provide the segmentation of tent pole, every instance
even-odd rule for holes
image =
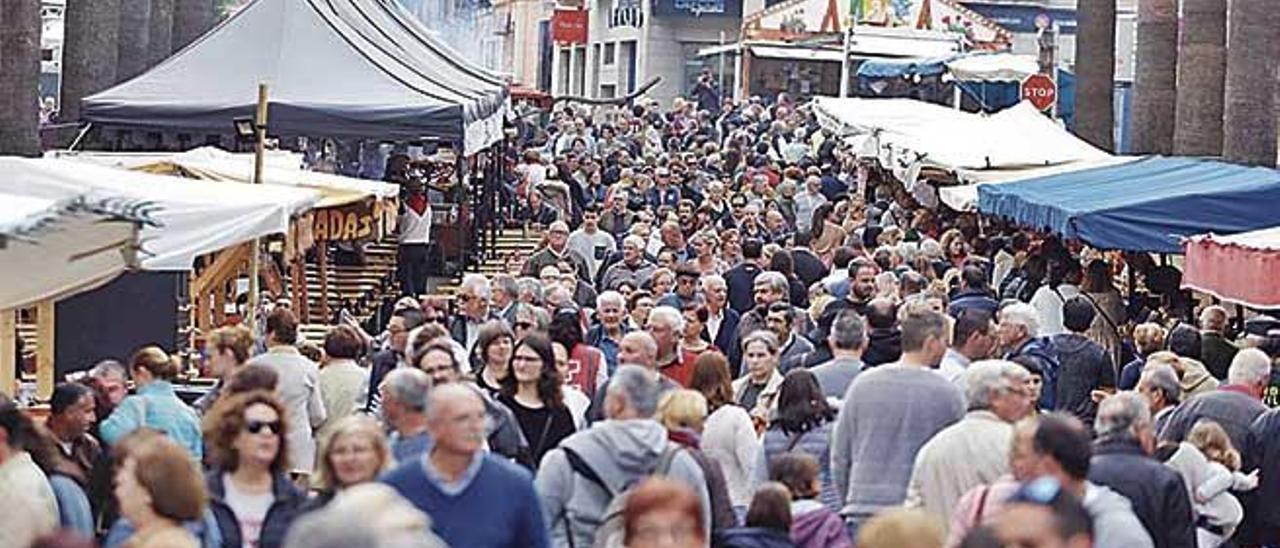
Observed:
[[[11,397],[16,397],[18,365],[16,358],[17,346],[17,336],[16,311],[12,309],[2,309],[0,313],[0,392]]]
[[[38,302],[37,311],[37,398],[42,401],[47,400],[53,395],[55,377],[55,302],[52,298]]]
[[[255,134],[255,158],[253,184],[261,184],[263,175],[267,123],[268,87],[266,83],[260,83],[258,87],[258,99],[254,126]],[[258,318],[258,309],[260,305],[259,288],[259,279],[261,243],[260,238],[254,238],[252,242],[252,249],[249,262],[249,289],[248,308],[246,316],[248,327],[256,331]]]

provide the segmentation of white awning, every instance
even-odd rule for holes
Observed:
[[[1039,72],[1038,60],[1033,56],[1004,53],[978,54],[956,58],[946,63],[947,68],[957,80],[967,81],[1020,82],[1029,76]]]
[[[772,59],[798,60],[809,61],[841,62],[841,51],[822,48],[799,48],[764,46],[758,46],[752,45],[749,50],[757,57]]]
[[[963,184],[954,186],[939,186],[939,197],[942,202],[957,211],[967,211],[976,209],[978,198],[978,186],[986,184],[1003,184],[1086,169],[1111,166],[1131,162],[1141,158],[1137,156],[1112,156],[1102,159],[1075,161],[1048,167],[1041,167],[1025,169],[981,170],[957,170],[957,176]]]

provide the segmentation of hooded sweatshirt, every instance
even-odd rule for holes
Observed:
[[[791,508],[792,513],[791,540],[798,548],[852,548],[852,544],[843,520],[838,514],[819,501],[812,499],[801,499],[793,502]]]
[[[612,494],[619,494],[653,472],[662,453],[669,443],[667,429],[652,419],[605,420],[564,440],[544,456],[534,482],[552,535],[552,545],[558,547],[570,546],[568,534],[573,536],[572,546],[592,546],[595,530],[600,526],[613,495],[573,470],[562,448],[570,448],[605,482]],[[690,454],[682,450],[673,459],[667,476],[690,486],[701,500],[704,531],[710,531],[710,503],[705,478],[698,464]]]

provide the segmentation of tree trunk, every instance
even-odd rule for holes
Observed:
[[[169,57],[173,50],[172,35],[174,20],[174,0],[151,0],[149,34],[149,52],[148,67],[155,66]]]
[[[117,49],[117,81],[126,81],[142,73],[149,67],[148,62],[150,58],[149,46],[150,22],[150,0],[121,0],[119,15],[119,29]]]
[[[120,0],[68,0],[65,15],[65,40],[63,50],[61,95],[59,119],[64,122],[77,122],[80,118],[82,99],[107,88],[116,82],[117,63],[118,27]]]
[[[1222,155],[1223,131],[1223,105],[1226,68],[1227,0],[1182,0],[1182,27],[1179,40],[1176,123],[1174,145],[1174,154],[1217,157]]]
[[[174,7],[172,43],[173,52],[181,49],[202,35],[214,26],[214,0],[174,0]]]
[[[41,46],[40,39],[42,26],[39,0],[0,0],[0,155],[40,156],[41,148],[38,130],[40,113],[38,87],[39,83]]]
[[[1178,36],[1178,0],[1140,0],[1138,4],[1137,43],[1137,58],[1135,70],[1132,128],[1132,152],[1142,154],[1171,154],[1173,150],[1174,124],[1176,113],[1177,48]]]
[[[1275,166],[1277,158],[1277,130],[1275,102],[1278,44],[1274,6],[1268,5],[1274,0],[1231,0],[1230,5],[1225,96],[1225,112],[1223,156],[1226,160],[1249,165]]]
[[[1077,80],[1075,103],[1075,131],[1081,138],[1107,151],[1114,151],[1114,78],[1115,56],[1116,14],[1115,0],[1089,0],[1079,2],[1077,10],[1078,25],[1077,29],[1075,65]]]

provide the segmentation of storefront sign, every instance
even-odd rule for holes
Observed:
[[[395,211],[394,206],[387,206],[384,202],[373,200],[366,201],[313,211],[312,235],[317,242],[353,241],[379,239],[387,233],[394,222],[393,218]]]
[[[742,17],[742,0],[652,0],[652,12],[654,16],[713,16]]]
[[[1045,8],[1033,5],[1020,5],[981,1],[979,2],[965,2],[964,7],[968,8],[1010,31],[1016,33],[1035,33],[1038,29],[1038,24],[1056,24],[1061,34],[1075,34],[1077,23],[1075,10],[1060,8]]]
[[[554,42],[558,44],[586,44],[588,40],[588,10],[556,10],[552,17],[552,37]]]
[[[644,23],[644,16],[642,8],[637,0],[618,0],[610,14],[608,21],[608,28],[614,28],[625,27],[642,28]]]

